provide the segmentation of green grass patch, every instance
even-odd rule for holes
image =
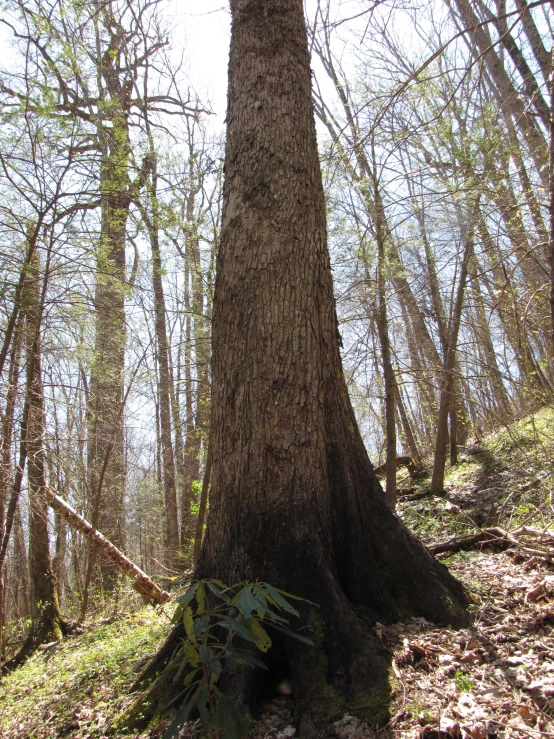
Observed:
[[[168,631],[168,617],[148,609],[92,628],[81,635],[67,638],[54,648],[38,652],[21,667],[0,681],[0,736],[4,739],[40,739],[62,735],[68,739],[104,737],[111,719],[130,699],[128,691],[144,661],[155,652]]]

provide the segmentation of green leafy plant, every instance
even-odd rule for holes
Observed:
[[[313,644],[310,639],[289,629],[289,616],[299,617],[299,612],[288,600],[305,600],[262,582],[247,582],[228,586],[218,580],[207,579],[192,583],[183,595],[176,598],[177,608],[171,621],[175,624],[182,622],[186,633],[184,644],[184,656],[176,680],[184,673],[183,705],[164,734],[164,739],[174,739],[193,710],[197,711],[207,732],[212,731],[216,739],[238,739],[245,734],[244,721],[231,699],[220,690],[218,683],[224,673],[231,674],[246,666],[267,669],[266,665],[256,656],[256,651],[266,653],[273,643],[266,629],[271,628],[309,645]]]
[[[465,673],[460,670],[457,670],[454,675],[454,682],[457,688],[461,692],[468,692],[474,687],[474,683],[471,680]]]

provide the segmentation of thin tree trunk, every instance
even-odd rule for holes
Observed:
[[[447,353],[445,360],[445,378],[441,391],[433,470],[431,484],[431,492],[436,495],[442,494],[444,489],[444,475],[446,458],[448,419],[453,397],[453,392],[455,377],[454,373],[458,336],[461,319],[467,277],[469,256],[473,247],[473,234],[471,226],[465,237],[465,244],[455,302],[452,314]]]
[[[5,615],[4,611],[5,595],[3,568],[5,553],[3,544],[5,535],[6,537],[6,548],[9,540],[9,532],[6,536],[6,509],[9,484],[12,475],[11,462],[11,454],[13,435],[15,407],[19,380],[19,369],[22,330],[21,332],[21,317],[13,335],[12,350],[11,354],[6,396],[6,403],[2,420],[2,434],[0,442],[0,549],[4,551],[4,556],[0,555],[0,660],[5,659],[5,652],[4,629]]]
[[[513,117],[515,124],[523,134],[538,174],[544,186],[548,185],[548,178],[545,166],[547,159],[547,145],[543,134],[533,117],[532,113],[526,109],[526,104],[520,97],[509,77],[486,28],[480,24],[479,20],[475,14],[469,0],[454,0],[459,13],[468,35],[478,51],[482,55],[488,72],[496,88],[500,107],[507,114]]]
[[[20,507],[18,502],[15,510],[13,527],[14,531],[13,546],[14,557],[15,559],[14,570],[17,582],[21,604],[19,613],[21,618],[26,621],[31,617],[31,608],[29,592],[29,566],[22,517]]]
[[[550,303],[552,330],[551,362],[554,362],[554,46],[552,53],[552,72],[550,80],[551,112],[549,130],[550,135],[549,148],[549,234],[550,282]]]
[[[481,0],[478,3],[482,18],[493,23],[498,32],[500,42],[508,53],[521,78],[524,96],[534,108],[544,123],[548,122],[550,115],[548,106],[542,95],[539,84],[527,62],[524,55],[511,34],[505,17],[506,7],[505,1],[498,3],[498,17],[493,14]]]
[[[208,449],[206,462],[200,499],[199,512],[196,524],[195,538],[194,542],[193,561],[194,566],[197,565],[200,554],[208,500],[208,492],[210,484],[211,472],[211,457],[210,450]]]
[[[166,525],[166,567],[171,570],[179,571],[179,532],[175,462],[172,438],[171,420],[169,356],[169,344],[167,336],[165,299],[162,278],[162,265],[159,240],[159,222],[157,186],[157,164],[155,150],[151,147],[150,155],[151,163],[150,201],[151,219],[143,209],[143,217],[146,216],[152,254],[152,276],[155,305],[155,328],[157,343],[159,411],[160,416],[161,448]]]
[[[519,379],[522,389],[529,390],[538,398],[543,399],[551,394],[549,386],[534,358],[529,344],[526,330],[523,326],[519,312],[519,300],[512,284],[512,280],[505,267],[503,255],[497,246],[489,231],[481,210],[477,215],[477,227],[483,242],[494,284],[490,288],[493,292],[492,299],[498,306],[498,312],[504,331],[506,339],[512,348],[518,369]],[[504,297],[508,292],[512,297],[511,304],[507,304]],[[500,298],[496,293],[500,290]]]
[[[496,353],[491,336],[490,325],[486,315],[480,284],[479,269],[474,253],[470,257],[473,268],[473,273],[469,283],[472,295],[476,320],[474,326],[475,335],[479,346],[483,352],[487,374],[492,388],[495,404],[498,408],[503,418],[509,416],[510,400],[498,365]]]
[[[552,62],[551,57],[544,45],[542,37],[535,23],[532,15],[528,7],[526,0],[516,0],[516,5],[520,13],[522,25],[530,46],[539,65],[545,81],[549,80],[552,70]]]
[[[181,538],[181,545],[184,551],[191,546],[193,527],[191,508],[193,497],[193,481],[198,479],[200,467],[199,448],[194,409],[194,391],[192,377],[192,343],[193,323],[191,299],[191,278],[192,268],[187,250],[187,262],[185,266],[185,310],[187,314],[185,328],[185,358],[184,362],[185,384],[185,406],[186,414],[184,455],[184,475],[182,505]]]
[[[423,463],[407,412],[404,403],[400,387],[397,384],[396,389],[396,406],[399,412],[401,424],[405,439],[406,448],[417,467],[420,471],[423,467]]]
[[[385,436],[386,456],[386,486],[385,490],[388,502],[392,509],[396,509],[396,461],[397,453],[395,408],[397,389],[393,365],[392,365],[387,307],[385,271],[387,234],[382,220],[383,206],[376,176],[374,176],[373,185],[376,216],[375,223],[375,232],[378,252],[377,269],[377,291],[378,305],[377,309],[379,338],[380,342],[383,366],[385,398],[384,400],[386,432]]]
[[[31,609],[32,627],[25,643],[17,655],[3,666],[2,673],[9,672],[22,663],[41,643],[62,639],[63,621],[60,612],[55,580],[50,557],[48,527],[48,511],[46,499],[46,478],[43,442],[45,419],[41,363],[41,328],[44,294],[44,285],[41,292],[40,268],[36,254],[26,282],[25,314],[26,318],[26,394],[28,406],[25,434],[25,444],[28,462],[29,500],[29,568],[31,591]]]

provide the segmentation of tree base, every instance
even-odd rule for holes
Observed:
[[[375,619],[361,609],[353,607],[343,594],[337,592],[335,602],[321,608],[306,604],[301,605],[301,621],[308,627],[301,632],[313,640],[313,647],[291,638],[272,632],[273,646],[263,659],[269,671],[246,668],[238,674],[223,676],[219,688],[232,698],[240,711],[255,713],[263,702],[277,696],[277,686],[284,680],[290,680],[294,696],[294,715],[299,737],[303,739],[316,739],[334,722],[349,714],[375,727],[384,726],[390,718],[389,709],[397,686],[392,666],[392,654],[388,652],[374,634],[372,627]],[[123,713],[119,715],[110,728],[115,732],[138,732],[170,716],[179,705],[184,689],[184,673],[176,678],[182,663],[184,628],[176,626],[162,647],[138,678],[133,689],[150,684]],[[468,617],[461,609],[452,614],[451,626],[467,626]]]
[[[58,609],[54,606],[48,605],[42,612],[38,620],[33,625],[22,647],[16,655],[5,663],[1,668],[1,675],[7,675],[23,664],[40,646],[54,642],[61,641],[64,635],[68,634],[68,623],[60,615]]]

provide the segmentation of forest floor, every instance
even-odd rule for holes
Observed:
[[[554,551],[551,562],[513,546],[504,551],[463,551],[442,560],[465,584],[473,598],[471,628],[459,631],[439,627],[423,619],[373,627],[377,636],[391,652],[396,685],[388,726],[376,731],[349,715],[330,726],[322,736],[343,739],[520,739],[554,737]],[[171,607],[160,613],[150,609],[128,614],[116,614],[40,652],[0,683],[0,739],[44,739],[52,737],[71,739],[104,739],[113,718],[130,703],[129,687],[150,655],[154,653],[167,632]],[[524,525],[553,533],[554,413],[550,408],[500,430],[463,451],[458,465],[449,471],[445,498],[400,499],[399,514],[428,546],[493,525],[512,531]],[[288,739],[296,734],[292,720],[293,696],[280,695],[264,705],[250,733],[251,739]],[[164,723],[135,739],[160,739],[168,723]],[[190,723],[182,733],[182,737],[202,736],[200,725]],[[419,489],[424,492],[426,481],[419,482]]]

